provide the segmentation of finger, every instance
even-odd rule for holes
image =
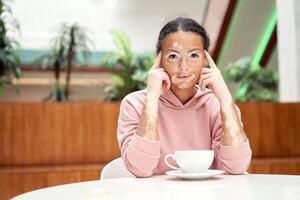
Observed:
[[[203,68],[201,74],[213,73],[212,72],[214,71],[210,68]]]
[[[204,74],[203,76],[202,74],[199,80],[199,86],[202,82],[202,81],[206,79],[211,77],[213,75],[211,74]]]
[[[152,67],[152,69],[156,69],[160,68],[160,64],[162,55],[162,52],[160,51],[156,58],[154,63]]]
[[[216,64],[215,63],[208,52],[205,50],[204,49],[205,56],[211,69],[216,68],[217,68]]]
[[[206,86],[202,87],[203,83],[206,79],[208,79],[212,77],[212,74],[204,74],[206,75],[202,75],[199,81],[199,85],[202,91],[203,89],[201,88],[206,88],[204,87]]]
[[[168,80],[164,81],[164,87],[166,90],[170,89],[171,83],[170,85],[170,81],[166,81]]]
[[[170,89],[171,83],[170,79],[167,73],[163,74],[163,84],[166,89]]]
[[[209,85],[211,81],[210,77],[209,79],[208,77],[207,79],[203,80],[202,84],[200,86],[201,90],[204,91],[207,85],[209,88]]]

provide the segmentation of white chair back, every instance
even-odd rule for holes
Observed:
[[[130,178],[135,178],[135,176],[128,171],[124,163],[123,162],[122,158],[118,158],[113,160],[106,165],[105,166],[102,170],[100,177],[101,180],[116,178],[123,178],[121,177]]]

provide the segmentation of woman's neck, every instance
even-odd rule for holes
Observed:
[[[188,88],[184,89],[180,89],[176,87],[171,87],[171,90],[175,95],[182,103],[183,105],[187,102],[196,94],[197,90],[197,88],[195,87]]]

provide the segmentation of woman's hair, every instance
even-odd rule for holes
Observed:
[[[210,41],[209,42],[209,38],[205,30],[199,23],[194,20],[190,18],[179,17],[175,19],[171,21],[170,21],[166,24],[164,26],[160,31],[156,47],[156,53],[158,54],[161,50],[163,41],[166,36],[172,33],[174,33],[178,31],[191,32],[195,33],[201,36],[202,38],[203,43],[205,51],[206,50],[208,50]]]

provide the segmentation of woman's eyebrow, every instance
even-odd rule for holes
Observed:
[[[194,48],[190,50],[189,49],[189,53],[197,50],[200,51],[204,50],[199,48],[198,48]],[[180,53],[180,52],[174,49],[167,49],[166,52],[170,52],[169,51],[173,52]]]
[[[167,52],[172,51],[173,52],[180,53],[180,52],[174,49],[169,49],[165,51]]]
[[[190,52],[198,50],[200,51],[204,50],[199,48],[195,48],[190,50],[188,51]]]

